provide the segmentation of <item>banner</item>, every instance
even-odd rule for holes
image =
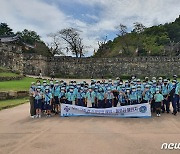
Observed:
[[[94,108],[90,108],[73,105],[63,104],[61,104],[61,116],[64,117],[81,116],[90,116],[105,117],[109,117],[126,118],[146,118],[151,117],[151,115],[150,104],[148,103],[144,104],[141,104],[125,106],[109,108],[102,109]]]

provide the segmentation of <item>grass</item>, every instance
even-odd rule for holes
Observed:
[[[8,72],[0,72],[0,77],[16,77],[20,75],[14,73]]]
[[[14,91],[25,91],[29,90],[31,83],[32,82],[36,82],[37,79],[25,77],[26,78],[24,78],[21,80],[6,81],[0,82],[0,91],[11,91],[9,90]]]
[[[11,108],[19,105],[24,104],[28,102],[28,98],[22,98],[20,99],[6,100],[0,101],[0,110]]]

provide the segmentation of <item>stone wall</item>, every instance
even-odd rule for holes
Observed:
[[[13,70],[17,70],[25,74],[32,75],[39,75],[41,70],[42,74],[48,76],[54,71],[55,75],[60,77],[85,78],[95,77],[93,78],[110,77],[125,76],[129,75],[129,76],[133,74],[139,76],[171,76],[175,74],[180,75],[180,57],[132,57],[126,58],[128,57],[122,58],[84,58],[78,59],[80,58],[66,57],[45,57],[38,55],[17,53],[5,51],[0,51],[0,66],[11,68]]]
[[[0,95],[0,100],[4,100],[11,99],[22,98],[30,96],[29,95],[29,91],[10,91],[2,92],[1,90]]]

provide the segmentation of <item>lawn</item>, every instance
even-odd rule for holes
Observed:
[[[16,77],[20,75],[14,73],[8,72],[0,72],[0,77]]]
[[[1,110],[14,107],[28,102],[28,98],[20,98],[22,99],[18,99],[6,100],[0,101],[0,110]]]
[[[8,90],[15,91],[19,91],[23,90],[21,91],[29,90],[31,83],[31,82],[35,82],[37,79],[25,77],[25,78],[22,79],[22,80],[6,81],[0,82],[0,91],[10,91]]]

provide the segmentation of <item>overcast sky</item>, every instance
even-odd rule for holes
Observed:
[[[121,23],[127,25],[128,29],[132,29],[133,23],[136,22],[141,22],[147,27],[174,21],[180,14],[180,0],[0,0],[0,22],[5,22],[9,24],[11,28],[13,28],[14,32],[21,31],[26,28],[27,29],[36,31],[42,38],[46,42],[48,42],[47,34],[64,28],[71,27],[77,28],[81,30],[85,45],[92,46],[88,54],[89,55],[93,53],[93,48],[97,48],[97,41],[102,39],[107,35],[109,39],[113,39],[116,35],[116,31],[115,27]]]

